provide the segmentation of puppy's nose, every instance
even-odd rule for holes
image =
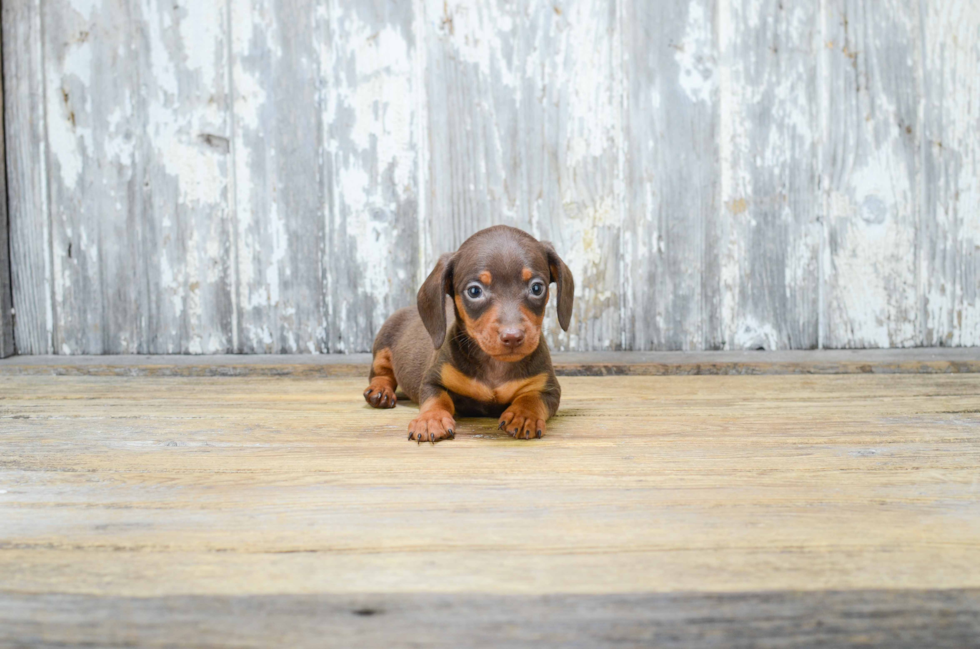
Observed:
[[[515,348],[521,345],[525,339],[525,335],[523,331],[519,329],[506,329],[501,331],[500,336],[501,341],[506,347]]]

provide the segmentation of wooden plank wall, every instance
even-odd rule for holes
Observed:
[[[837,348],[980,345],[980,6],[970,0],[828,0],[793,3],[776,0],[363,0],[223,0],[22,0],[2,4],[11,244],[17,343],[20,353],[292,353],[365,351],[385,316],[414,300],[415,290],[440,253],[451,250],[476,229],[497,223],[514,224],[554,243],[576,274],[578,291],[572,329],[565,335],[548,319],[548,339],[554,348],[656,350]]]
[[[11,270],[9,252],[8,220],[6,194],[6,170],[2,120],[0,120],[0,359],[13,355],[15,351],[13,326],[13,315],[12,294],[10,272]],[[2,116],[3,104],[3,94],[0,88],[0,116]]]

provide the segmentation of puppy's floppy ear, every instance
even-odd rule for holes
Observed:
[[[441,347],[445,339],[447,322],[445,296],[453,294],[453,270],[455,262],[453,254],[444,254],[439,259],[435,267],[420,288],[417,297],[417,307],[423,323],[426,329],[432,338],[433,345],[437,349]]]
[[[550,242],[541,242],[547,257],[550,270],[550,282],[557,283],[558,301],[558,317],[561,328],[567,332],[570,323],[574,298],[574,281],[571,271],[558,255],[553,246]]]

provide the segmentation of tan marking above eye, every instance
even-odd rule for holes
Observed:
[[[510,404],[520,396],[540,393],[546,386],[549,377],[545,372],[531,377],[506,382],[494,388],[479,380],[465,375],[452,365],[446,363],[441,367],[440,376],[443,387],[458,394],[469,397],[481,402],[491,402],[501,404]]]
[[[524,268],[522,273],[522,277],[525,282],[529,281],[533,276],[533,272],[532,270],[528,268]]]
[[[478,279],[485,285],[490,285],[492,282],[492,274],[488,271],[483,271],[478,275]]]

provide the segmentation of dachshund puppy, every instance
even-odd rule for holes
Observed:
[[[443,255],[418,292],[417,307],[398,310],[383,325],[374,342],[370,384],[363,396],[375,408],[393,408],[396,404],[395,389],[399,387],[420,406],[419,415],[409,425],[408,440],[436,442],[455,438],[455,415],[499,417],[499,427],[518,439],[540,438],[545,432],[546,422],[558,409],[561,392],[541,330],[551,282],[557,284],[558,324],[567,331],[572,312],[574,289],[572,274],[550,243],[540,242],[521,230],[505,226],[496,226],[478,232],[462,244],[456,253]]]

